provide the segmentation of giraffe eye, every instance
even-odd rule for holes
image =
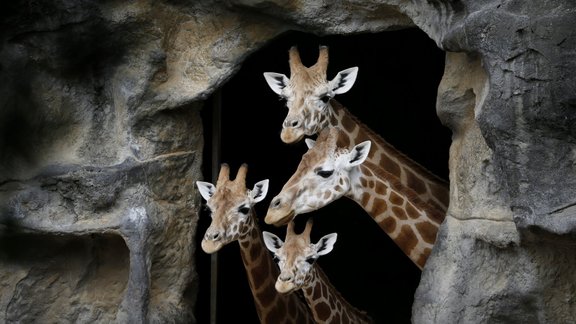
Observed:
[[[308,257],[305,261],[310,264],[313,264],[316,260],[316,258],[314,257]]]
[[[248,214],[249,210],[250,210],[249,207],[243,206],[242,206],[237,210],[241,213],[245,215]]]
[[[321,96],[320,99],[323,103],[327,103],[331,98],[329,95],[325,94]]]
[[[324,178],[328,178],[329,177],[333,174],[334,170],[319,170],[315,172],[320,176]]]

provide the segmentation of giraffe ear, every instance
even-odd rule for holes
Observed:
[[[358,71],[358,67],[353,67],[339,72],[334,79],[330,81],[330,87],[335,94],[341,94],[346,92],[350,90],[354,83],[356,79]]]
[[[337,239],[337,233],[332,233],[322,237],[315,245],[316,249],[316,253],[319,255],[323,255],[327,254],[332,251],[335,243]]]
[[[361,143],[356,145],[351,151],[348,155],[348,167],[354,167],[361,164],[365,161],[369,154],[371,145],[371,141],[365,141]]]
[[[266,246],[271,252],[276,253],[276,251],[282,247],[284,243],[279,237],[272,233],[265,231],[262,232],[263,236],[264,242]]]
[[[216,188],[212,183],[201,181],[197,181],[196,184],[202,197],[207,201],[212,197],[216,189]]]
[[[265,72],[264,75],[265,79],[272,90],[277,94],[282,96],[282,92],[284,88],[288,85],[289,79],[283,74],[272,72]]]
[[[316,142],[315,140],[309,138],[305,138],[305,142],[308,149],[310,149],[315,146]]]
[[[257,182],[254,186],[254,187],[250,192],[250,197],[254,202],[255,203],[262,201],[266,196],[268,189],[269,185],[269,181],[268,179]]]

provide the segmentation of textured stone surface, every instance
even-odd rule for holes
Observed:
[[[450,157],[451,205],[435,249],[423,273],[413,309],[414,323],[491,322],[567,322],[576,316],[574,244],[576,240],[576,5],[572,0],[518,1],[353,1],[331,5],[315,1],[104,1],[100,2],[63,0],[46,2],[20,1],[0,4],[0,220],[0,322],[33,321],[195,322],[193,310],[197,280],[193,262],[195,233],[200,200],[192,183],[200,178],[203,135],[199,112],[205,99],[237,71],[245,57],[282,32],[291,29],[319,34],[377,32],[417,26],[447,52],[446,72],[439,89],[437,110],[441,120],[455,133]]]
[[[193,261],[197,213],[200,203],[195,191],[194,180],[199,179],[203,143],[200,113],[201,103],[181,98],[173,105],[158,105],[152,94],[154,86],[166,77],[167,55],[174,47],[164,47],[163,42],[179,43],[162,30],[178,27],[178,22],[159,17],[163,12],[178,9],[162,4],[154,8],[145,3],[61,1],[39,3],[22,2],[3,5],[0,101],[0,152],[0,235],[3,243],[0,247],[1,281],[0,322],[34,321],[49,322],[192,322],[195,294],[184,294],[197,285]]]
[[[496,323],[522,322],[527,323],[569,323],[576,315],[576,302],[574,290],[576,260],[573,255],[576,214],[573,208],[576,198],[574,194],[576,146],[573,126],[576,121],[574,71],[576,6],[568,1],[544,1],[535,5],[515,1],[507,3],[466,4],[463,11],[453,13],[454,19],[439,42],[448,50],[462,53],[447,53],[446,70],[438,92],[437,110],[440,118],[453,132],[450,160],[451,202],[446,221],[439,235],[435,249],[416,293],[412,320],[417,323],[487,322]]]

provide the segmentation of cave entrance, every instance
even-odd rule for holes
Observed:
[[[357,80],[350,91],[335,98],[353,114],[398,149],[442,178],[448,180],[448,153],[451,140],[451,131],[440,123],[435,110],[437,89],[444,70],[444,52],[421,30],[416,28],[397,31],[349,36],[319,36],[298,32],[285,33],[269,43],[246,60],[237,74],[220,89],[217,101],[221,101],[220,132],[219,146],[221,162],[229,163],[233,175],[242,163],[248,163],[247,187],[262,179],[271,179],[267,198],[256,206],[260,228],[284,237],[285,229],[268,226],[262,221],[271,199],[277,194],[296,168],[306,148],[304,141],[290,146],[281,142],[279,135],[287,109],[265,82],[262,72],[277,72],[289,75],[288,50],[293,44],[298,46],[303,63],[308,66],[316,62],[319,45],[329,45],[328,79],[333,78],[337,72],[353,66],[359,67]],[[368,312],[377,322],[410,323],[413,298],[421,273],[360,206],[350,199],[343,198],[311,214],[314,218],[313,236],[319,237],[332,232],[338,232],[338,240],[333,251],[318,261],[335,286],[353,305]],[[216,321],[210,321],[210,261],[210,257],[198,249],[197,256],[200,285],[196,315],[199,323],[258,322],[237,244],[229,244],[218,253]],[[211,179],[211,134],[214,120],[208,105],[203,112],[206,139],[204,179]],[[209,216],[201,215],[199,224],[198,247],[203,233],[209,224]]]

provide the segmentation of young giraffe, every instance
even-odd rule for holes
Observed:
[[[257,224],[258,221],[253,208],[255,204],[265,198],[268,188],[268,180],[263,180],[255,184],[253,190],[248,190],[244,184],[248,165],[242,164],[233,182],[229,178],[229,168],[228,164],[222,164],[216,186],[208,182],[197,181],[197,186],[202,197],[206,200],[206,204],[211,212],[212,221],[201,243],[202,249],[209,254],[216,252],[227,244],[237,240],[240,245],[241,256],[246,270],[250,287],[255,303],[257,314],[261,323],[314,323],[313,318],[306,304],[296,295],[286,295],[277,293],[273,285],[279,273],[273,260],[264,245],[262,235]]]
[[[282,225],[293,219],[296,215],[316,210],[344,196],[348,197],[361,205],[364,209],[394,241],[400,248],[421,270],[430,253],[436,238],[437,232],[445,214],[422,200],[415,192],[399,183],[397,178],[379,166],[367,160],[372,142],[366,141],[348,149],[346,136],[335,127],[322,130],[316,141],[305,139],[309,149],[303,156],[297,169],[277,196],[273,198],[264,221],[269,224]]]
[[[315,319],[319,323],[373,323],[372,319],[366,314],[348,303],[329,281],[327,277],[315,261],[319,256],[327,254],[332,250],[337,238],[336,232],[323,237],[315,244],[311,243],[310,237],[312,218],[307,221],[304,231],[298,236],[294,231],[294,223],[290,222],[287,227],[285,242],[273,233],[263,232],[265,245],[275,256],[281,271],[276,282],[276,290],[282,293],[289,293],[301,289],[311,309]]]
[[[333,80],[327,81],[326,73],[328,64],[328,47],[322,46],[319,51],[319,56],[317,62],[309,68],[303,65],[296,47],[292,47],[289,52],[290,79],[283,74],[271,72],[264,73],[264,77],[272,90],[287,101],[288,113],[282,125],[281,140],[287,143],[294,143],[306,136],[316,135],[322,130],[328,127],[339,127],[346,136],[347,143],[349,148],[369,139],[373,144],[373,148],[368,158],[369,161],[384,168],[402,187],[408,188],[437,211],[445,213],[447,209],[449,200],[449,188],[446,181],[436,176],[392,146],[381,137],[362,123],[344,107],[334,99],[335,95],[347,92],[353,85],[356,79],[358,68],[354,67],[339,72]]]

